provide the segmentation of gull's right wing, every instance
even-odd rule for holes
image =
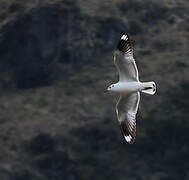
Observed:
[[[126,141],[130,144],[131,144],[135,141],[136,133],[136,116],[140,99],[140,94],[138,91],[137,93],[133,93],[128,95],[120,96],[119,100],[116,106],[116,111],[117,115],[121,130],[124,136]]]

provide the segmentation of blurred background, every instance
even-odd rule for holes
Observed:
[[[189,2],[185,0],[131,0],[27,0],[0,0],[0,180],[126,180],[189,180],[189,114],[188,110],[189,104],[189,50]],[[157,92],[154,96],[142,95],[137,118],[137,139],[133,145],[128,145],[124,140],[119,128],[115,111],[116,96],[102,93],[107,86],[119,79],[113,61],[113,52],[122,33],[127,31],[131,34],[134,46],[135,54],[141,81],[155,81],[157,85]]]

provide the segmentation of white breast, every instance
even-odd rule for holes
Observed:
[[[116,91],[120,93],[127,93],[125,94],[130,93],[137,92],[142,90],[143,88],[142,83],[140,82],[118,82],[116,85]]]

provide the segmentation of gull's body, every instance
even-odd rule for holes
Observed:
[[[124,135],[125,139],[128,143],[132,143],[135,141],[136,133],[136,114],[137,112],[140,99],[140,92],[142,92],[150,94],[154,94],[156,90],[155,83],[153,82],[140,82],[139,80],[138,71],[133,55],[133,49],[131,43],[130,38],[128,34],[124,34],[121,38],[117,46],[117,48],[114,54],[114,62],[116,66],[119,73],[119,82],[116,83],[109,86],[107,90],[113,92],[118,93],[120,96],[118,102],[116,106],[116,111],[119,123],[122,131]]]
[[[135,81],[132,82],[119,82],[115,84],[114,85],[114,86],[111,91],[114,92],[120,93],[122,94],[126,94],[124,95],[136,92],[143,90],[144,86],[142,85],[144,84],[138,81],[135,82]]]

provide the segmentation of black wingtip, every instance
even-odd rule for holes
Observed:
[[[118,50],[124,53],[128,53],[132,54],[133,52],[132,44],[131,41],[130,37],[128,33],[124,33],[121,38],[117,46],[117,50]]]
[[[133,128],[131,129],[133,130],[129,130],[129,128],[125,121],[124,121],[120,123],[120,127],[122,134],[123,132],[124,137],[127,142],[127,143],[132,144],[135,142],[136,135],[136,131],[135,127]]]

